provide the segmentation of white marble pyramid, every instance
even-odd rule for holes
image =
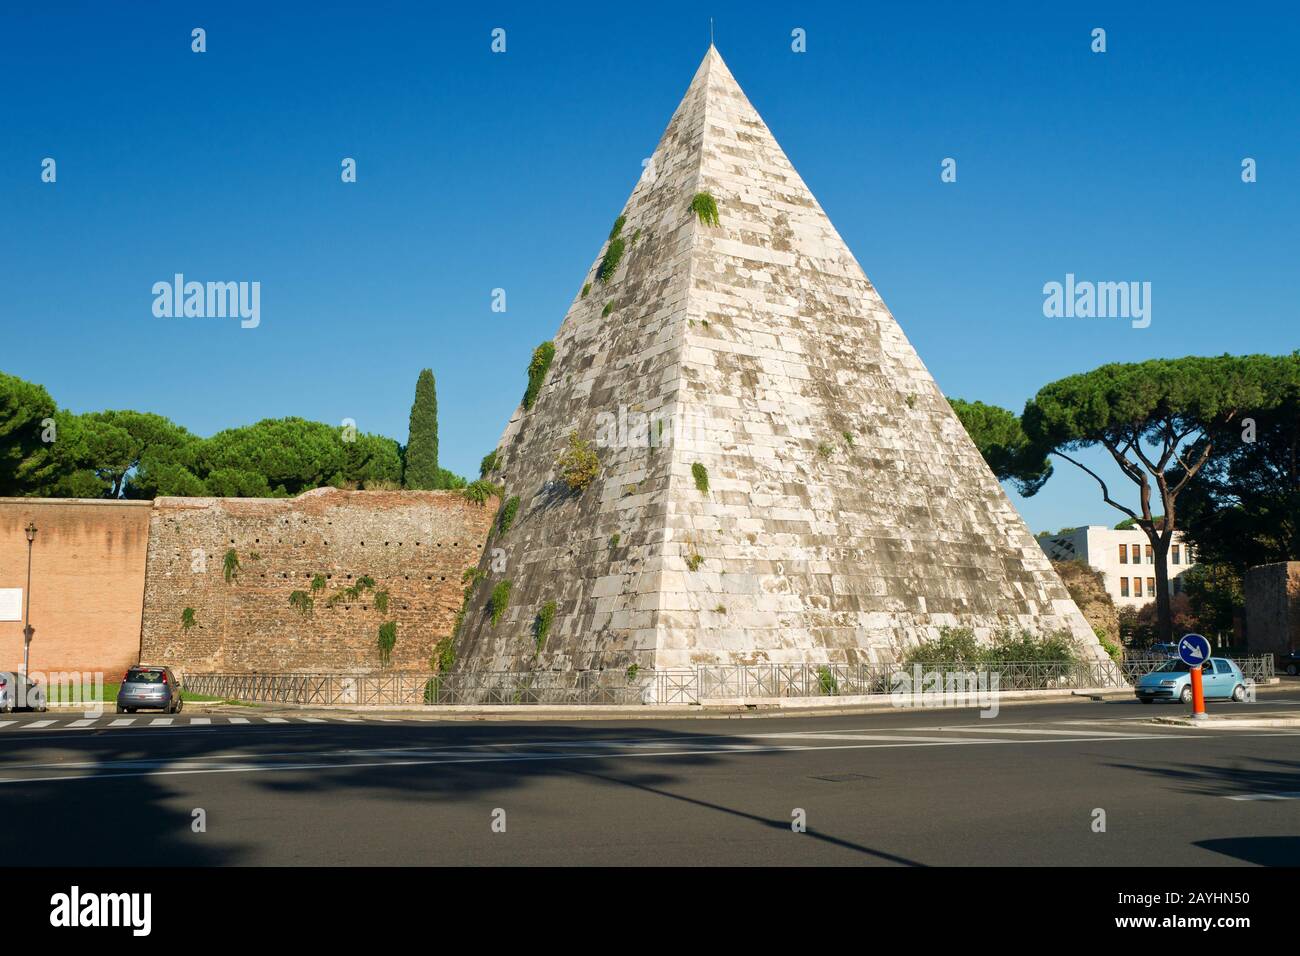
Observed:
[[[498,446],[498,467],[491,477],[521,501],[509,531],[493,531],[456,641],[459,670],[571,670],[739,663],[884,663],[947,626],[973,628],[982,638],[1004,629],[1070,633],[1089,656],[1102,657],[1096,638],[884,303],[717,53],[710,48],[622,213],[623,256],[605,282],[599,276],[611,242],[602,245],[554,339],[555,358],[533,407],[517,409]],[[599,477],[577,495],[558,482],[556,462],[574,430],[599,454]],[[488,609],[490,593],[509,580],[510,602],[494,625]],[[717,224],[703,221],[691,204],[703,192],[716,202]],[[555,616],[539,651],[534,621],[551,601]]]

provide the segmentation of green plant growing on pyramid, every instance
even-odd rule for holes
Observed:
[[[498,520],[498,526],[500,534],[505,535],[510,529],[516,517],[520,503],[519,496],[511,496],[505,503],[500,512]]]
[[[691,210],[696,214],[702,224],[710,226],[719,226],[719,216],[716,201],[710,193],[703,191],[695,194],[690,205]]]
[[[551,341],[544,341],[534,351],[528,369],[528,383],[523,399],[523,405],[526,410],[531,409],[544,383],[547,373],[555,355],[555,347]]]
[[[181,623],[183,631],[187,631],[196,624],[194,609],[190,606],[183,609],[181,616]]]
[[[619,237],[611,240],[598,270],[597,277],[602,284],[608,283],[615,273],[625,251],[625,241]]]
[[[512,584],[508,579],[498,583],[491,593],[489,604],[491,625],[495,626],[508,608]]]
[[[225,582],[229,584],[238,576],[240,565],[237,553],[233,547],[225,553],[223,561],[223,575]]]
[[[539,653],[543,649],[548,634],[556,614],[557,608],[556,601],[547,601],[540,610],[534,622],[534,636],[536,648]]]
[[[695,485],[699,492],[707,495],[709,492],[709,478],[707,469],[701,462],[695,462],[692,466],[692,473]]]
[[[581,439],[576,430],[570,433],[568,447],[555,462],[561,480],[572,493],[580,493],[587,488],[599,473],[599,459],[586,440]]]

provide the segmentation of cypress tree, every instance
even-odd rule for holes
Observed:
[[[419,375],[410,417],[408,442],[406,452],[403,485],[408,489],[430,490],[440,487],[438,459],[437,403],[435,382],[432,370],[424,369]]]

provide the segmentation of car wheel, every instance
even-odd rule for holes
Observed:
[[[1188,704],[1192,702],[1193,697],[1193,693],[1190,686],[1185,686],[1180,693],[1180,701],[1184,704]]]
[[[1231,697],[1234,702],[1243,702],[1247,696],[1243,685],[1238,684],[1233,689]]]
[[[119,704],[120,705],[116,705],[115,712],[118,714],[122,714],[126,712],[126,710],[123,706]]]
[[[183,709],[183,698],[178,698],[176,702],[175,709],[175,713],[180,713]]]
[[[1296,676],[1300,671],[1300,670],[1295,663],[1287,665],[1286,672],[1289,676]]]

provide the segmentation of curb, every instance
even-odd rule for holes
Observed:
[[[1163,725],[1206,729],[1210,728],[1219,729],[1300,728],[1300,715],[1295,716],[1238,718],[1234,717],[1208,717],[1204,719],[1194,719],[1190,717],[1155,717],[1148,723]]]

